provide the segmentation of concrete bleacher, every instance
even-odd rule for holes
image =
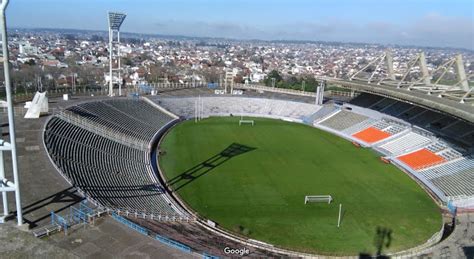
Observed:
[[[320,122],[321,125],[331,128],[335,130],[342,131],[348,128],[365,121],[365,120],[369,119],[368,117],[363,115],[344,110],[341,110],[341,111],[330,117]]]
[[[445,116],[440,119],[436,121],[430,123],[430,127],[435,129],[439,131],[441,131],[445,128],[459,121],[455,118],[450,116]]]
[[[162,126],[169,122],[173,118],[168,115],[159,111],[155,108],[143,100],[123,99],[112,99],[109,100],[90,102],[79,104],[66,109],[68,112],[76,115],[83,120],[94,122],[116,132],[129,136],[147,143]]]
[[[441,114],[436,112],[430,111],[424,111],[417,116],[413,116],[410,120],[413,124],[414,123],[419,126],[425,128],[429,126],[431,122],[435,122],[435,121],[439,120],[445,116]]]
[[[177,213],[170,205],[164,194],[163,189],[153,174],[148,153],[141,150],[134,149],[105,138],[64,121],[54,116],[48,124],[45,131],[45,144],[52,159],[62,173],[70,180],[72,184],[78,187],[90,197],[98,202],[103,206],[108,208],[151,213],[158,215],[173,215]]]
[[[442,157],[447,161],[453,160],[458,158],[462,157],[462,154],[459,152],[455,150],[451,149],[447,149],[438,153],[438,154]]]
[[[375,104],[385,98],[382,97],[377,95],[372,95],[364,93],[362,93],[353,99],[351,101],[352,104],[363,107],[367,107],[367,108]]]
[[[112,99],[78,104],[66,110],[78,118],[70,121],[61,112],[50,119],[45,128],[44,135],[44,142],[50,157],[58,169],[69,182],[77,187],[91,199],[106,208],[124,213],[137,213],[142,216],[159,218],[188,219],[189,215],[177,206],[172,201],[161,184],[152,167],[150,149],[136,147],[111,136],[117,133],[133,136],[148,144],[159,130],[175,119],[169,115],[142,100],[124,99]],[[101,134],[84,126],[84,123],[96,124],[101,125],[101,130],[109,130],[111,134]]]
[[[407,152],[416,148],[426,146],[433,141],[427,137],[414,132],[409,132],[409,133],[388,142],[389,143],[384,143],[378,147],[382,152],[388,155],[395,155]]]
[[[422,175],[427,179],[431,179],[457,173],[462,171],[469,170],[474,174],[474,159],[470,157],[462,157],[451,161],[444,164],[423,170],[417,172]]]
[[[311,124],[315,122],[317,122],[321,120],[340,110],[340,108],[335,106],[331,104],[332,105],[323,105],[321,109],[307,117],[306,120],[307,121]]]
[[[401,102],[399,102],[385,108],[380,111],[382,112],[395,117],[399,115],[405,111],[412,108],[412,105],[407,103]]]
[[[459,201],[468,199],[474,195],[474,159],[470,155],[465,156],[460,152],[454,149],[448,144],[441,141],[437,141],[420,150],[397,157],[397,160],[405,164],[414,170],[414,174],[425,179],[446,196],[447,200],[455,199]],[[425,151],[420,155],[416,154]],[[423,154],[430,154],[424,157]]]
[[[397,117],[402,119],[402,120],[414,122],[417,117],[419,118],[422,117],[423,113],[425,113],[427,110],[421,107],[416,106],[412,106],[411,108],[405,111],[398,115],[397,116]]]
[[[377,122],[377,123],[373,125],[376,128],[382,131],[384,131],[391,134],[391,135],[395,135],[405,130],[406,130],[407,126],[405,125],[400,124],[400,123],[384,119]]]
[[[451,136],[459,136],[463,138],[470,138],[474,133],[474,128],[472,124],[462,121],[457,121],[441,129],[441,132]]]
[[[437,142],[430,145],[425,148],[434,153],[435,153],[439,152],[448,148],[449,147],[445,144],[447,143],[441,142]]]
[[[214,97],[174,97],[176,98],[169,97],[165,98],[161,97],[149,98],[169,111],[184,117],[190,118],[195,116],[195,101],[202,100],[203,116],[224,115],[249,115],[249,114],[270,116],[290,118],[301,120],[310,116],[317,112],[322,107],[312,104],[299,102],[271,99],[256,98],[236,97],[225,97],[218,96]]]
[[[376,119],[369,118],[361,122],[351,126],[343,130],[342,132],[346,134],[351,135],[358,132],[362,131],[374,125],[377,121]]]
[[[378,102],[377,102],[369,107],[371,109],[379,111],[387,108],[391,106],[392,105],[393,105],[398,101],[389,98],[385,98]]]
[[[454,197],[465,196],[470,196],[474,195],[474,172],[473,167],[469,169],[465,170],[452,174],[450,174],[430,179],[432,183],[445,193],[446,196]]]

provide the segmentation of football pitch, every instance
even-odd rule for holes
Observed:
[[[270,119],[254,118],[256,126],[246,125],[239,126],[239,117],[207,118],[199,122],[185,121],[172,128],[165,136],[160,147],[162,154],[159,159],[160,166],[167,178],[167,182],[190,207],[202,216],[216,222],[220,226],[236,234],[269,243],[279,247],[305,252],[325,254],[352,255],[363,253],[392,252],[410,248],[423,243],[442,227],[440,210],[427,194],[407,175],[395,167],[381,162],[378,155],[369,149],[357,148],[348,141],[323,131],[305,125]],[[304,204],[305,195],[332,195],[333,203],[314,203]],[[337,228],[339,204],[343,207],[341,226]]]

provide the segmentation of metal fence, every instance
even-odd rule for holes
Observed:
[[[164,244],[177,249],[184,252],[188,253],[192,253],[192,249],[188,246],[179,242],[165,237],[158,234],[150,233],[152,232],[143,227],[120,216],[116,213],[112,213],[112,218],[123,224],[140,233],[144,235],[149,236],[159,241]]]
[[[162,243],[175,248],[184,252],[191,253],[192,251],[190,247],[173,240],[169,239],[158,234],[156,234],[155,239],[161,242]]]
[[[92,132],[109,139],[133,148],[138,149],[144,151],[148,151],[148,143],[134,138],[128,135],[110,130],[110,129],[95,122],[76,115],[69,111],[63,110],[57,115],[62,119],[77,126]]]
[[[112,218],[125,225],[144,235],[148,235],[149,233],[148,229],[145,228],[126,219],[122,217],[115,213],[112,213]]]

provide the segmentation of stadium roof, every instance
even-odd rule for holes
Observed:
[[[109,17],[109,28],[113,30],[119,30],[126,16],[126,14],[117,12],[110,12],[108,13]]]
[[[459,118],[470,122],[474,122],[474,106],[470,103],[460,104],[462,103],[445,98],[440,98],[435,95],[427,95],[429,94],[413,91],[409,91],[405,89],[400,89],[392,87],[352,81],[348,81],[325,77],[324,79],[328,82],[361,91],[387,97],[394,99],[411,103],[430,109],[434,109],[443,113],[447,113]]]

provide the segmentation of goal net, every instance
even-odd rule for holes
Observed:
[[[305,196],[305,204],[309,203],[310,202],[327,202],[329,204],[331,203],[333,199],[331,195],[309,195]]]
[[[244,119],[244,118],[242,115],[239,121],[239,126],[243,124],[251,124],[253,127],[254,123],[254,120]]]

